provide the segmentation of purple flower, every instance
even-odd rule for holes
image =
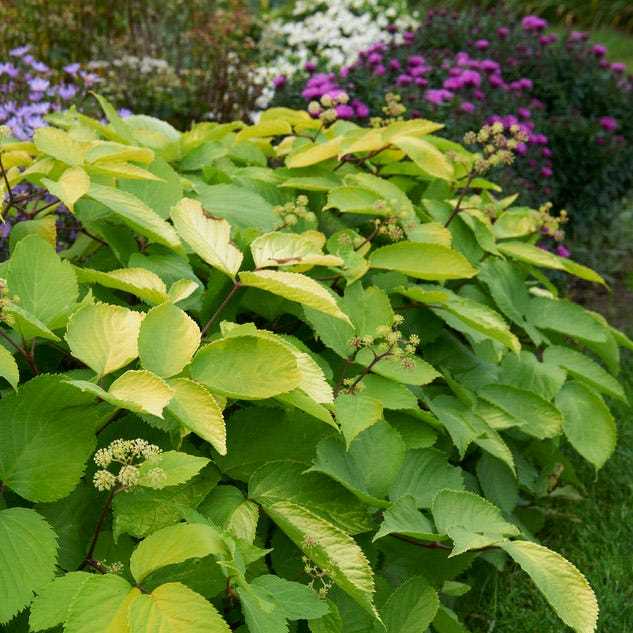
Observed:
[[[413,79],[410,75],[406,74],[402,74],[397,77],[396,84],[399,86],[407,86],[411,84],[413,80]]]
[[[388,66],[390,70],[398,70],[401,68],[401,64],[399,60],[397,59],[393,59],[389,61]]]
[[[274,88],[277,89],[281,88],[285,85],[287,81],[287,77],[285,75],[281,74],[273,78],[272,83]]]
[[[539,42],[542,46],[546,46],[552,44],[556,42],[558,38],[555,34],[546,34],[548,35],[543,35],[539,37]]]
[[[428,86],[428,81],[426,78],[422,77],[416,77],[415,80],[415,84],[419,87],[424,87]]]
[[[28,81],[28,84],[31,90],[35,92],[43,92],[49,87],[50,83],[49,81],[41,78],[35,78]]]
[[[516,153],[522,156],[526,155],[528,151],[528,148],[526,144],[522,142],[520,142],[519,144],[518,142],[516,149],[515,148]]]
[[[425,92],[424,97],[427,101],[435,105],[442,105],[446,101],[450,101],[454,97],[454,93],[448,90],[444,89],[430,89]]]
[[[499,71],[500,67],[499,63],[490,59],[486,59],[481,61],[480,65],[480,69],[488,73],[491,73]]]
[[[489,40],[485,39],[480,39],[475,42],[475,47],[479,50],[485,50],[489,48],[490,44]]]
[[[506,39],[510,32],[510,29],[507,27],[503,26],[497,29],[497,35],[502,39]]]
[[[351,104],[355,111],[357,117],[361,118],[365,118],[369,116],[370,111],[367,105],[361,101],[357,100],[352,100]]]
[[[12,225],[7,222],[3,221],[0,224],[0,238],[5,239],[8,237],[12,227]]]
[[[339,73],[340,77],[345,78],[349,76],[350,72],[350,67],[346,66],[344,66],[340,68]]]
[[[19,74],[19,70],[14,65],[9,62],[5,63],[0,63],[0,76],[6,74],[10,78],[16,78]]]
[[[541,152],[544,157],[546,158],[550,158],[554,155],[553,154],[552,150],[546,147],[544,147]]]
[[[313,61],[307,61],[304,65],[304,69],[306,72],[311,73],[315,71],[317,67],[316,63]]]
[[[471,113],[475,111],[475,105],[470,102],[466,101],[461,103],[460,108],[461,111],[467,113]]]
[[[50,68],[44,63],[40,61],[34,60],[31,64],[31,68],[37,72],[44,73],[50,70]]]
[[[540,171],[541,176],[545,177],[543,178],[548,178],[552,176],[553,172],[551,168],[546,166],[544,166]]]
[[[568,40],[571,42],[580,42],[584,41],[588,38],[588,34],[586,32],[576,31],[572,31],[569,36]]]
[[[595,57],[599,58],[599,59],[604,57],[607,53],[607,47],[601,44],[596,44],[591,48],[591,52],[593,53]]]
[[[626,68],[626,64],[620,62],[616,62],[611,64],[611,69],[614,73],[619,74],[621,74],[625,72]]]
[[[556,247],[556,252],[560,257],[567,258],[571,256],[571,252],[565,245],[561,244]]]
[[[377,64],[374,68],[372,73],[376,76],[382,76],[385,74],[386,70],[384,65],[382,64]]]
[[[503,86],[504,84],[503,78],[498,74],[493,74],[489,76],[489,81],[490,85],[494,88],[497,88]]]
[[[394,34],[398,32],[398,26],[392,23],[388,25],[386,30],[391,34]]]
[[[56,90],[61,99],[66,100],[72,99],[76,95],[78,90],[76,86],[72,84],[63,84]]]
[[[78,63],[73,63],[63,67],[64,72],[65,72],[74,76],[78,72],[80,68],[80,64]]]
[[[524,30],[530,32],[539,32],[545,30],[548,24],[547,21],[537,16],[530,15],[523,18],[521,25]]]
[[[404,33],[403,31],[403,36],[404,42],[408,44],[413,43],[413,42],[415,38],[415,33],[411,31],[405,31]]]
[[[352,119],[355,114],[355,109],[351,105],[345,104],[338,104],[335,108],[338,119]]]
[[[424,57],[423,57],[419,55],[413,55],[408,58],[408,65],[411,67],[420,66],[424,64]]]
[[[529,119],[531,116],[531,112],[529,109],[524,107],[519,107],[518,112],[519,116],[524,119]]]
[[[126,108],[121,108],[117,110],[117,112],[121,118],[128,118],[128,117],[133,115],[132,111]]]
[[[619,125],[618,121],[614,117],[608,116],[604,116],[599,119],[599,123],[602,128],[608,132],[613,132],[618,129]]]
[[[30,49],[31,48],[28,44],[24,46],[18,47],[13,49],[9,51],[9,55],[13,56],[14,57],[21,57],[25,55]]]

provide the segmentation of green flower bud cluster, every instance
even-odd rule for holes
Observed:
[[[335,95],[323,95],[320,99],[320,101],[311,101],[308,106],[308,111],[311,115],[319,118],[324,123],[331,123],[337,120],[338,116],[336,108],[339,105],[346,105],[349,101],[349,95],[343,91]]]
[[[316,591],[321,599],[326,599],[329,592],[333,586],[333,582],[329,577],[329,573],[312,562],[309,556],[303,554],[302,559],[304,566],[304,571],[311,579],[307,586]],[[317,545],[317,540],[309,536],[304,539],[304,549],[309,550]]]
[[[93,477],[93,482],[97,490],[101,491],[110,490],[116,487],[128,491],[137,485],[140,478],[139,466],[145,461],[158,454],[162,451],[158,446],[149,443],[143,439],[138,438],[133,440],[116,439],[108,447],[97,450],[94,457],[95,464],[100,468]],[[159,468],[154,468],[146,475],[158,484],[164,478],[166,473]],[[108,469],[113,465],[121,465],[116,475]]]
[[[274,212],[282,218],[282,224],[278,229],[286,227],[292,227],[298,224],[301,219],[308,223],[314,223],[316,220],[316,215],[308,209],[309,201],[308,197],[304,195],[299,195],[294,202],[289,202],[283,205],[278,205],[273,208]]]
[[[497,122],[491,125],[485,125],[477,132],[470,131],[464,135],[464,143],[468,145],[478,145],[481,153],[475,161],[474,168],[475,173],[482,174],[499,165],[509,165],[513,163],[515,158],[515,153],[520,143],[524,143],[528,140],[525,132],[517,125],[511,125],[507,133],[502,123]]]
[[[565,232],[561,227],[569,221],[569,217],[566,210],[561,210],[558,216],[551,215],[552,203],[547,202],[538,209],[541,231],[555,240],[559,242],[564,240],[565,236]]]

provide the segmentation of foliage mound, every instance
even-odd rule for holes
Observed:
[[[498,150],[475,154],[434,134],[442,127],[429,121],[385,121],[375,129],[335,120],[333,108],[317,121],[301,110],[271,109],[255,125],[202,123],[183,133],[147,115],[122,118],[101,98],[107,124],[72,111],[49,117],[54,126],[37,130],[32,142],[4,138],[0,147],[8,187],[27,182],[46,189],[75,214],[80,229],[73,246],[57,254],[51,206],[14,227],[10,258],[0,265],[2,281],[0,372],[7,384],[0,400],[0,583],[3,588],[0,621],[12,630],[108,631],[374,632],[464,631],[452,608],[483,568],[495,574],[510,558],[526,571],[563,621],[579,633],[594,632],[599,611],[592,591],[579,569],[536,541],[546,508],[584,488],[561,449],[568,443],[598,470],[614,450],[617,428],[604,398],[626,398],[618,382],[619,348],[633,343],[599,316],[559,296],[546,273],[553,270],[602,284],[595,272],[534,246],[542,227],[558,221],[501,196],[482,173],[516,146],[496,127],[491,128]],[[9,205],[39,207],[40,201],[9,198]]]
[[[537,205],[544,195],[558,207],[573,211],[574,227],[586,236],[611,219],[613,207],[633,185],[633,172],[627,151],[633,140],[632,80],[623,63],[608,63],[606,46],[589,44],[587,34],[573,31],[559,35],[547,32],[547,21],[535,16],[519,16],[500,10],[470,10],[458,11],[429,11],[418,30],[390,43],[378,42],[362,52],[355,62],[334,72],[323,67],[281,85],[272,104],[296,107],[342,90],[348,94],[352,105],[341,112],[342,117],[364,121],[383,114],[387,93],[400,95],[406,118],[429,117],[446,123],[446,136],[459,142],[466,131],[498,120],[507,127],[519,124],[529,135],[518,160],[500,177],[503,184],[520,193],[523,203]]]

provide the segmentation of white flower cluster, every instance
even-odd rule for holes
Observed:
[[[91,69],[96,69],[107,68],[111,66],[118,68],[128,68],[133,69],[143,74],[150,74],[171,72],[175,72],[166,60],[147,56],[139,57],[132,55],[124,55],[111,61],[103,61],[99,60],[90,62],[88,65]]]
[[[267,86],[257,105],[265,108],[274,93],[270,85],[274,76],[283,75],[289,78],[309,61],[317,62],[320,70],[329,70],[353,63],[360,52],[376,42],[395,38],[397,43],[401,38],[403,31],[414,29],[418,23],[417,16],[408,12],[404,0],[331,0],[327,2],[316,2],[308,0],[298,0],[290,18],[277,18],[267,25],[262,36],[262,48],[273,52],[271,62],[258,70],[258,82]],[[392,36],[386,30],[391,23],[399,30]]]

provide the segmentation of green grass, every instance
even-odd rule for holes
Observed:
[[[623,405],[614,405],[613,410],[618,423],[620,437],[617,450],[595,480],[593,471],[577,457],[573,461],[587,487],[582,502],[560,502],[559,508],[561,516],[551,519],[543,532],[539,535],[542,543],[562,554],[576,565],[587,577],[597,595],[601,611],[598,629],[599,633],[633,633],[633,410]],[[462,614],[472,633],[562,633],[568,630],[557,618],[544,599],[521,570],[513,566],[469,597]],[[621,378],[627,389],[629,399],[633,402],[633,358],[628,354]]]
[[[613,62],[622,62],[626,63],[630,72],[633,72],[633,35],[624,33],[610,28],[602,28],[590,31],[590,40],[596,43],[601,43],[608,47],[608,59]]]

